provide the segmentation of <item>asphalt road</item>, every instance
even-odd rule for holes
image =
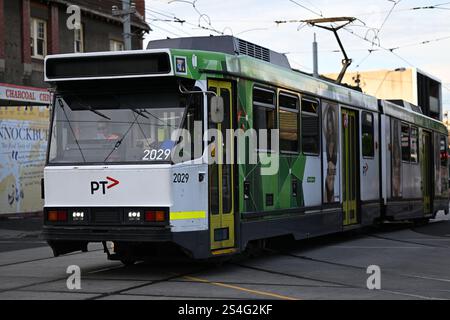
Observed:
[[[400,299],[450,299],[450,217],[441,215],[429,225],[416,227],[410,224],[393,224],[362,231],[324,237],[306,241],[275,243],[267,250],[254,257],[240,256],[220,266],[211,263],[187,261],[148,262],[126,267],[119,262],[108,261],[100,246],[96,244],[90,245],[88,253],[76,253],[56,258],[52,257],[51,249],[36,237],[39,231],[36,223],[0,221],[0,299],[202,299]],[[81,290],[68,290],[66,282],[69,275],[66,271],[69,265],[78,265],[81,269]],[[367,290],[368,265],[379,265],[381,273],[381,290]]]

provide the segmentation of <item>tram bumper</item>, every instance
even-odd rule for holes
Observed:
[[[98,227],[67,227],[43,226],[42,238],[50,242],[53,241],[95,242],[110,241],[138,242],[168,242],[173,240],[170,228],[152,228],[146,227],[145,229],[128,227],[107,227],[102,228]]]
[[[65,254],[78,251],[87,252],[88,243],[95,242],[102,242],[111,241],[115,243],[126,243],[132,245],[149,245],[147,244],[161,245],[161,248],[170,245],[175,245],[190,257],[197,259],[207,259],[210,255],[208,244],[209,236],[208,231],[172,232],[169,226],[161,228],[153,227],[140,227],[140,228],[125,226],[106,227],[90,226],[47,226],[43,226],[42,237],[53,250],[54,256]]]

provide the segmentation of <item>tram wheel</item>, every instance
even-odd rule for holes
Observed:
[[[422,218],[414,220],[414,226],[418,227],[419,226],[423,226],[428,224],[430,219],[428,218]]]
[[[131,266],[135,264],[136,262],[136,260],[129,258],[124,258],[120,259],[121,263],[125,265],[126,266]]]

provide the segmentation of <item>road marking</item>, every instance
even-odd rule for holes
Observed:
[[[376,246],[333,246],[336,248],[355,249],[423,249],[423,247],[415,246],[411,246],[395,247],[389,246],[384,247]]]
[[[190,276],[183,276],[185,279],[198,282],[205,283],[217,286],[229,288],[237,290],[255,294],[265,296],[267,296],[284,300],[300,300],[300,299],[277,294],[263,291],[249,289],[233,285],[221,283],[219,282],[213,282],[208,280]]]
[[[422,296],[420,295],[412,294],[401,292],[394,291],[382,289],[382,291],[394,294],[406,296],[423,299],[428,300],[445,300],[447,299],[432,297]]]
[[[46,244],[48,243],[44,241],[40,241],[24,240],[0,240],[0,244],[7,243],[21,243],[29,245],[30,244]],[[28,248],[31,249],[35,249],[33,248]]]
[[[407,276],[408,276],[421,279],[430,280],[445,282],[450,282],[450,279],[445,279],[430,277],[424,276],[420,276],[407,274]]]
[[[446,239],[441,237],[437,238],[410,238],[398,239],[396,240],[409,241],[450,241],[450,239]],[[369,240],[373,241],[372,240],[376,241],[380,241],[387,240],[384,238],[374,238]],[[362,240],[366,240],[368,239],[364,239]]]
[[[407,238],[403,240],[412,241],[450,241],[450,239],[440,238]]]
[[[111,267],[103,268],[101,269],[88,272],[89,274],[93,274],[101,272],[113,270],[118,269],[124,268],[124,267],[121,263],[120,265]]]

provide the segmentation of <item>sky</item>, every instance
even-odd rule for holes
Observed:
[[[307,25],[298,21],[323,17],[335,17],[350,16],[359,19],[340,31],[341,39],[348,55],[354,61],[348,71],[383,69],[392,70],[403,67],[416,67],[440,79],[443,84],[443,102],[445,111],[450,109],[450,1],[438,0],[314,0],[182,0],[175,1],[162,0],[146,0],[146,20],[154,30],[146,36],[145,43],[155,39],[209,35],[231,34],[248,41],[287,54],[292,67],[308,72],[312,72],[312,43],[315,32],[319,46],[319,73],[334,73],[340,71],[342,55],[333,34],[328,31]],[[275,23],[275,21],[285,21],[288,23]],[[185,21],[182,25],[177,19]]]

